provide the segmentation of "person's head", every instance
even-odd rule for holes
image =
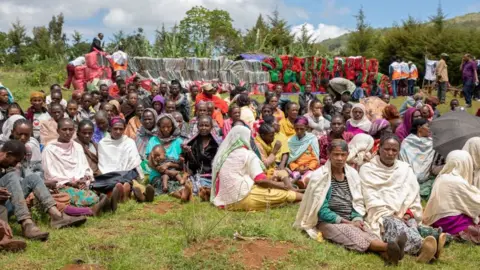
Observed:
[[[79,105],[83,103],[81,103],[83,93],[81,92],[83,91],[77,91],[77,90],[73,92],[72,95],[71,99],[76,101]]]
[[[435,110],[439,103],[439,99],[437,97],[431,96],[425,98],[425,102],[423,102],[427,105],[430,105],[431,106],[433,110]]]
[[[167,138],[171,136],[175,130],[175,125],[173,117],[169,117],[169,115],[165,115],[162,117],[161,115],[157,122],[158,134],[159,137],[162,138]]]
[[[160,82],[159,89],[160,93],[163,97],[164,96],[168,93],[169,88],[168,90],[168,84],[164,82],[162,82],[161,84]]]
[[[10,117],[14,115],[24,115],[23,111],[18,103],[15,102],[15,103],[10,104],[7,108],[7,116]]]
[[[177,97],[180,93],[181,89],[181,85],[179,81],[177,80],[172,80],[170,88],[170,93],[172,97]]]
[[[18,140],[25,144],[29,141],[32,134],[33,127],[31,122],[23,118],[22,119],[18,119],[13,125],[13,127],[11,136],[12,136],[14,140]]]
[[[116,116],[115,110],[115,106],[109,103],[105,103],[103,106],[103,110],[104,110],[107,116],[107,120],[109,121],[111,119]]]
[[[204,94],[208,97],[210,98],[211,97],[215,94],[216,90],[214,86],[213,88],[213,85],[209,83],[205,83],[207,84],[202,85],[202,89]]]
[[[462,59],[462,60],[467,61],[473,60],[472,59],[472,55],[468,54],[465,54]]]
[[[272,145],[273,141],[274,143],[275,135],[275,128],[270,124],[263,122],[260,126],[258,132],[262,140],[268,145]]]
[[[416,93],[413,98],[414,98],[415,101],[421,101],[423,98],[423,94],[421,93]]]
[[[175,101],[171,100],[167,100],[165,104],[165,112],[171,114],[176,111],[176,105]]]
[[[275,94],[277,97],[281,96],[281,95],[283,92],[283,85],[281,84],[277,84],[276,86],[275,84],[275,88],[274,90]]]
[[[250,98],[249,98],[248,94],[241,93],[243,94],[240,94],[236,101],[236,102],[240,107],[249,106],[251,102]]]
[[[338,114],[333,116],[332,115],[331,124],[331,135],[333,135],[335,137],[341,137],[343,133],[345,130],[345,121],[343,116]]]
[[[141,121],[142,125],[145,129],[150,131],[154,129],[155,127],[156,115],[157,117],[156,111],[150,108],[151,109],[145,109],[142,114]]]
[[[307,131],[308,125],[308,120],[306,117],[302,116],[301,116],[297,118],[296,119],[294,122],[294,127],[296,134],[296,136],[300,139],[302,139],[305,135]]]
[[[358,121],[362,120],[364,118],[365,114],[365,107],[361,104],[357,104],[354,106],[353,107],[351,112],[353,120]]]
[[[289,120],[292,122],[297,118],[299,110],[299,106],[296,103],[292,102],[288,102],[285,108],[286,110],[286,114]]]
[[[323,99],[323,103],[325,107],[329,107],[333,106],[333,100],[331,96],[332,95],[325,95]]]
[[[385,94],[382,95],[381,98],[384,102],[388,104],[390,103],[390,99],[391,99],[390,95],[385,93]]]
[[[269,115],[273,115],[274,110],[273,110],[272,106],[268,104],[264,104],[262,107],[261,112],[262,118]]]
[[[392,128],[390,122],[382,118],[374,121],[371,126],[369,133],[374,139],[379,139],[387,134],[391,134],[392,132]]]
[[[345,103],[348,103],[350,101],[351,97],[351,96],[350,92],[346,91],[347,92],[342,93],[341,97],[341,101]]]
[[[50,116],[58,123],[60,119],[64,118],[64,109],[62,105],[58,103],[51,103],[50,105],[49,112]]]
[[[109,87],[105,84],[101,84],[99,88],[101,97],[103,98],[101,99],[107,99],[109,95]]]
[[[128,84],[127,89],[127,93],[137,92],[137,88],[136,84],[132,82],[133,83]]]
[[[417,135],[419,137],[429,137],[430,135],[430,129],[428,120],[424,119],[425,118],[421,118],[419,119],[415,119],[412,124],[412,127],[409,133]]]
[[[179,129],[182,129],[184,122],[184,121],[183,117],[181,113],[177,111],[172,112],[171,114],[175,120],[177,124]]]
[[[206,102],[200,101],[202,102],[197,103],[195,107],[195,113],[197,117],[203,116],[204,115],[208,115],[208,107]]]
[[[62,93],[61,91],[55,91],[51,93],[51,101],[55,103],[59,103],[61,102],[63,98]]]
[[[322,116],[323,106],[323,105],[319,100],[315,99],[310,102],[309,107],[310,110],[313,115],[313,116],[318,117]]]
[[[321,87],[326,90],[328,87],[329,83],[329,79],[325,78],[323,79],[321,79],[320,84]]]
[[[275,111],[278,107],[279,100],[278,97],[276,95],[270,95],[266,100],[266,104],[269,104]]]
[[[344,168],[346,164],[349,152],[348,145],[346,141],[342,139],[334,139],[328,147],[328,154],[332,169],[337,169],[339,170]]]
[[[56,123],[58,123],[57,132],[59,136],[58,141],[62,143],[66,143],[70,142],[74,134],[75,130],[75,126],[73,121],[69,118],[62,118]]]
[[[312,93],[312,86],[311,84],[307,84],[306,86],[305,84],[304,92],[308,94]]]
[[[241,112],[241,110],[239,106],[235,104],[233,106],[232,104],[229,108],[228,114],[229,116],[232,120],[232,122],[239,120],[240,120]]]
[[[166,160],[166,151],[163,145],[159,144],[152,149],[151,153],[153,161],[157,164],[160,164]]]
[[[98,33],[98,38],[101,40],[103,40],[104,35],[102,34],[104,33]]]
[[[275,129],[275,133],[278,133],[280,130],[280,126],[276,118],[272,115],[270,116],[265,116],[263,119],[263,123],[269,124],[270,125]]]
[[[52,84],[50,87],[50,94],[54,93],[55,92],[60,92],[61,94],[62,89],[60,85],[58,84]]]
[[[127,101],[130,106],[136,107],[138,104],[138,94],[135,92],[130,92],[127,97]]]
[[[412,121],[416,119],[420,119],[422,118],[422,114],[420,110],[417,109],[412,115]]]
[[[459,101],[456,99],[452,99],[450,103],[450,107],[452,111],[455,111],[458,106],[459,108]]]
[[[425,105],[421,107],[420,110],[422,118],[427,119],[428,119],[432,116],[431,113],[429,105]]]
[[[67,113],[69,117],[73,119],[77,114],[78,112],[78,103],[74,100],[70,100],[67,104]]]
[[[110,124],[111,129],[110,134],[110,135],[113,140],[117,140],[121,138],[123,135],[126,127],[125,120],[119,117],[115,117],[111,119]]]
[[[136,116],[140,118],[143,113],[145,109],[144,105],[142,104],[138,104],[135,109],[135,116]]]
[[[111,104],[106,104],[104,107],[104,110],[101,110],[96,113],[94,117],[96,126],[102,131],[105,132],[108,130],[109,126],[109,116],[113,118],[114,117],[111,111],[112,110],[110,106],[112,106]],[[110,107],[108,107],[110,110],[108,111],[106,110],[107,108],[107,105]]]
[[[4,154],[4,158],[0,160],[0,165],[3,169],[4,168],[14,167],[23,160],[26,154],[26,149],[25,145],[21,142],[17,140],[8,140],[2,147],[0,151]]]
[[[77,132],[77,137],[79,141],[83,144],[88,145],[91,141],[93,136],[94,128],[94,124],[89,120],[86,119],[81,121],[78,125]]]
[[[342,108],[342,115],[345,121],[349,120],[351,118],[353,105],[349,103],[345,103],[343,107]]]
[[[190,87],[190,92],[192,100],[195,100],[195,98],[198,94],[199,93],[199,89],[197,85],[196,86],[195,84]]]
[[[122,79],[118,79],[116,82],[119,92],[119,95],[122,96],[126,95],[127,93],[127,87],[125,81]]]
[[[133,83],[136,87],[137,90],[140,86],[140,84],[141,78],[137,76],[133,78]]]
[[[207,112],[209,116],[212,116],[215,109],[214,103],[212,102],[207,102]]]
[[[203,137],[208,136],[211,134],[211,131],[213,127],[213,121],[211,117],[209,116],[202,116],[198,118],[198,125],[197,123],[199,135]]]
[[[158,95],[159,95],[160,91],[159,89],[159,85],[158,85],[154,83],[152,83],[150,93],[150,97],[152,98]]]
[[[388,105],[383,108],[382,113],[382,117],[387,120],[390,121],[394,119],[398,119],[400,118],[400,114],[395,106],[391,104]]]
[[[382,138],[381,138],[379,151],[378,152],[380,157],[380,161],[386,166],[388,167],[393,166],[397,158],[400,148],[401,143],[398,137],[392,134],[387,134],[387,135]]]
[[[363,83],[361,80],[356,80],[355,83],[356,87],[361,87]]]
[[[8,104],[8,92],[6,88],[2,87],[0,87],[0,104]]]
[[[43,93],[41,92],[32,92],[30,96],[30,100],[31,104],[36,111],[42,111],[44,104],[45,97]],[[8,103],[8,93],[6,90],[2,89],[0,89],[0,103]],[[5,94],[6,92],[6,96]]]
[[[440,58],[444,60],[445,62],[447,60],[449,56],[447,55],[449,54],[443,53],[440,55]]]
[[[91,94],[89,93],[84,93],[81,100],[82,108],[87,111],[89,111],[91,106],[92,106],[92,100],[93,98]]]

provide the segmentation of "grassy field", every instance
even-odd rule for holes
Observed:
[[[92,265],[81,269],[246,269],[254,268],[263,269],[374,269],[385,266],[383,262],[376,254],[360,254],[348,251],[336,245],[325,242],[321,243],[311,240],[304,234],[291,228],[299,205],[293,205],[278,209],[270,209],[265,212],[244,213],[228,212],[216,209],[207,203],[196,202],[183,206],[167,196],[160,196],[152,204],[138,204],[132,201],[121,205],[116,214],[107,214],[98,218],[90,218],[83,227],[60,230],[49,229],[47,219],[42,215],[34,214],[38,223],[44,230],[50,231],[50,239],[45,243],[28,241],[28,246],[25,252],[16,254],[0,253],[0,269],[61,269],[67,265],[79,262]],[[418,265],[410,255],[399,264],[398,269],[477,269],[480,261],[480,247],[467,244],[452,243],[448,248],[440,260],[430,265]],[[0,81],[12,90],[22,106],[26,107],[30,90],[48,89],[48,87],[30,88],[23,86],[21,75],[7,72],[0,72]],[[235,233],[248,237],[256,237],[261,238],[251,242],[242,242],[233,239]],[[16,236],[21,235],[20,225],[11,223]],[[392,102],[399,107],[403,99],[397,99]],[[475,112],[479,105],[476,101],[470,112]],[[443,112],[449,108],[445,105],[439,108]],[[71,266],[64,269],[76,269]],[[64,96],[69,97],[67,91]]]

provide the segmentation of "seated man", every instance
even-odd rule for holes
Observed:
[[[25,200],[25,197],[32,192],[39,201],[42,206],[49,214],[51,218],[51,226],[57,229],[72,226],[78,226],[82,224],[86,221],[86,217],[73,217],[60,213],[56,206],[56,203],[50,194],[43,181],[37,174],[31,174],[22,179],[14,167],[24,159],[26,151],[25,145],[22,142],[15,140],[5,142],[0,151],[0,167],[3,171],[0,174],[0,188],[6,188],[10,194],[11,198],[7,203],[13,206],[15,216],[22,227],[23,235],[26,239],[41,240],[46,240],[49,234],[46,232],[41,232],[39,228],[34,224]]]

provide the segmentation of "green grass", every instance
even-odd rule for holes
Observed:
[[[241,263],[228,260],[237,251],[232,248],[226,248],[225,252],[219,253],[215,250],[190,257],[184,256],[183,250],[194,244],[198,244],[208,239],[221,238],[228,244],[233,242],[233,235],[236,231],[243,236],[264,237],[278,243],[285,241],[292,243],[299,248],[291,250],[285,259],[273,262],[266,260],[263,269],[376,269],[384,266],[382,259],[374,254],[364,254],[348,251],[341,247],[327,242],[321,243],[311,240],[304,234],[292,228],[298,205],[254,213],[228,212],[217,209],[207,203],[178,204],[165,215],[156,214],[151,207],[160,201],[173,201],[168,196],[157,197],[155,204],[138,204],[132,201],[121,205],[116,214],[107,214],[99,218],[90,218],[83,227],[60,230],[50,229],[44,216],[35,215],[37,223],[45,230],[50,231],[50,239],[45,243],[28,241],[28,246],[25,252],[16,254],[0,253],[0,269],[58,269],[77,260],[100,265],[109,269],[243,269]],[[404,269],[477,269],[480,261],[480,247],[469,244],[452,243],[446,250],[442,259],[430,265],[418,265],[411,256],[406,256],[397,268]],[[37,88],[28,88],[21,83],[23,74],[7,72],[2,72],[0,78],[3,83],[12,90],[22,106],[27,107],[29,91],[43,89],[47,90],[48,86]],[[15,237],[21,235],[20,225],[11,222]],[[468,110],[471,114],[475,112],[480,105],[474,101],[474,108]],[[394,105],[400,106],[403,99],[391,100]],[[448,110],[448,105],[443,105],[438,108],[443,112]],[[296,100],[296,96],[292,96],[292,100]],[[64,96],[70,96],[68,91]]]

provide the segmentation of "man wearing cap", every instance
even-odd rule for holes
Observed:
[[[448,54],[444,53],[442,53],[440,57],[441,57],[437,64],[435,72],[437,78],[438,92],[438,99],[440,100],[440,104],[445,104],[447,86],[448,84],[448,67],[446,63],[446,59],[448,58]]]
[[[216,108],[220,110],[223,114],[227,114],[228,112],[228,105],[224,100],[217,96],[215,94],[217,90],[213,86],[211,83],[206,83],[202,85],[202,92],[197,95],[196,97],[195,104],[199,103],[201,101],[209,102],[213,102]]]
[[[460,67],[460,71],[462,71],[463,87],[463,91],[466,103],[466,107],[468,108],[472,106],[472,99],[473,91],[476,85],[478,85],[477,67],[475,62],[470,54],[465,54],[462,59],[462,63]]]
[[[418,70],[415,64],[413,64],[410,60],[408,63],[409,68],[408,87],[408,95],[411,96],[414,94],[414,87],[418,78]]]

